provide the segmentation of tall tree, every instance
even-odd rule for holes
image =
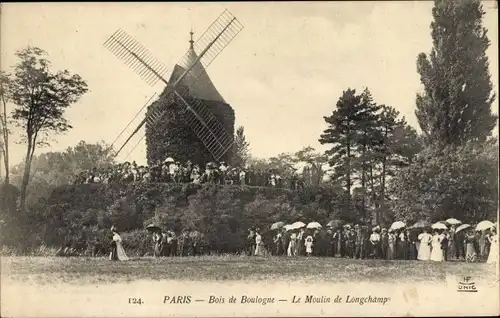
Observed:
[[[231,166],[236,167],[243,168],[246,164],[248,160],[250,143],[247,142],[243,125],[237,128],[236,134],[234,140],[233,153],[231,161]]]
[[[433,47],[429,56],[422,52],[418,57],[417,66],[425,92],[417,95],[416,102],[417,109],[416,114],[419,124],[428,142],[434,145],[460,145],[468,141],[482,142],[489,136],[496,124],[496,116],[492,115],[491,106],[495,96],[492,92],[492,84],[489,71],[489,64],[486,51],[490,44],[487,34],[487,30],[482,26],[482,19],[485,13],[479,0],[436,0],[432,12],[434,20],[431,24],[431,34],[433,41]]]
[[[329,117],[324,117],[325,122],[328,124],[328,128],[321,135],[319,140],[321,144],[332,144],[331,148],[324,153],[328,156],[328,163],[333,168],[332,181],[340,181],[345,190],[347,204],[344,212],[348,215],[351,208],[351,191],[353,183],[353,159],[355,159],[355,140],[357,132],[357,123],[360,119],[358,111],[361,100],[361,96],[357,95],[354,89],[349,89],[344,92],[337,102],[336,108]]]
[[[0,134],[1,132],[0,141],[0,157],[3,161],[5,172],[5,178],[4,180],[5,184],[9,184],[10,180],[9,167],[9,135],[7,115],[7,105],[8,97],[9,79],[8,75],[1,71],[0,72],[0,100],[2,108],[0,111]]]
[[[355,161],[355,167],[358,172],[361,183],[361,189],[358,190],[358,197],[360,198],[361,206],[360,210],[364,217],[366,217],[366,197],[368,194],[367,188],[368,184],[368,175],[369,171],[372,171],[371,166],[373,162],[373,147],[380,143],[380,138],[377,129],[380,122],[378,111],[380,110],[380,106],[375,103],[371,93],[367,87],[361,94],[361,101],[359,105],[357,114],[358,120],[356,121],[357,131],[358,132],[355,136],[356,151],[357,151],[359,155]]]
[[[47,53],[40,48],[32,47],[26,48],[15,53],[20,60],[14,67],[14,72],[10,82],[11,99],[15,106],[12,116],[18,126],[23,129],[23,136],[27,146],[24,164],[24,172],[20,192],[20,207],[21,211],[25,210],[26,189],[29,182],[32,159],[37,146],[47,144],[46,137],[50,134],[64,133],[72,127],[64,117],[65,110],[78,100],[87,90],[86,82],[77,74],[70,74],[68,70],[54,72],[50,70],[50,62],[46,59]]]

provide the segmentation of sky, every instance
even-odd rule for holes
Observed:
[[[152,87],[101,45],[120,27],[150,50],[156,58],[164,62],[170,71],[189,48],[189,32],[192,28],[196,38],[227,8],[245,27],[207,69],[209,76],[223,97],[234,108],[237,126],[243,126],[254,157],[266,158],[285,152],[294,152],[309,145],[319,150],[326,149],[317,140],[326,126],[323,117],[330,115],[343,90],[353,88],[360,92],[367,86],[377,103],[394,106],[417,130],[418,126],[414,113],[416,93],[422,89],[416,67],[416,56],[422,52],[429,53],[432,45],[430,34],[432,2],[423,1],[342,2],[185,3],[2,3],[0,26],[1,70],[7,70],[16,63],[15,52],[29,45],[45,49],[55,71],[65,69],[82,76],[89,86],[89,92],[67,110],[66,117],[75,128],[65,134],[53,136],[50,147],[39,148],[36,153],[63,150],[83,140],[89,143],[103,141],[111,143],[154,93],[164,89],[160,84]],[[494,88],[498,95],[498,18],[492,1],[483,3],[486,14],[483,24],[489,31],[490,46],[488,54]],[[120,154],[118,159],[146,163],[145,146],[144,141],[126,158],[127,152]],[[11,143],[11,164],[21,163],[26,146]],[[19,131],[14,130],[12,141],[19,140]],[[494,101],[493,112],[498,113],[498,101]]]

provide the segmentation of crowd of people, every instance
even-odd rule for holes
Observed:
[[[299,175],[295,173],[290,176],[283,176],[272,169],[268,170],[255,169],[255,168],[248,166],[241,168],[232,167],[224,162],[218,164],[211,162],[204,167],[193,164],[189,161],[184,164],[177,162],[171,158],[167,158],[163,163],[159,161],[150,167],[127,162],[104,168],[94,168],[88,171],[84,171],[77,175],[74,182],[76,184],[93,183],[121,183],[142,182],[183,183],[211,183],[227,185],[244,185],[268,187],[288,188],[293,190],[303,188],[303,182]]]
[[[248,233],[246,248],[240,252],[250,256],[282,256],[286,257],[309,256],[361,259],[410,260],[443,262],[447,261],[485,262],[493,263],[498,261],[498,237],[496,226],[480,231],[476,231],[471,228],[457,231],[457,226],[452,226],[447,229],[415,228],[409,228],[389,229],[376,226],[370,229],[368,226],[347,224],[343,226],[320,228],[309,228],[303,227],[290,229],[285,226],[272,230],[261,231],[257,228],[251,228]],[[178,235],[170,230],[164,231],[156,227],[151,232],[151,245],[152,255],[156,257],[191,256],[205,254],[209,249],[204,250],[203,234],[197,231],[191,231],[185,230]],[[121,238],[113,227],[113,241],[111,247],[110,260],[128,260],[121,244]]]
[[[301,228],[293,230],[289,230],[284,227],[276,231],[271,240],[266,240],[259,229],[249,229],[247,255],[263,255],[268,254],[282,256],[316,256],[337,257],[359,259],[368,259],[440,261],[460,260],[471,262],[495,262],[498,258],[498,237],[495,227],[482,231],[475,231],[471,229],[456,232],[456,226],[452,226],[448,229],[414,228],[389,229],[376,226],[369,231],[369,227],[355,224],[336,228],[314,229]]]

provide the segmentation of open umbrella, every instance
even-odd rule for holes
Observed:
[[[455,232],[457,233],[463,230],[471,227],[471,225],[467,224],[463,224],[458,227],[457,228]]]
[[[448,229],[446,225],[445,224],[441,222],[436,222],[438,223],[434,223],[431,227],[433,229],[440,229],[444,230]]]
[[[396,230],[406,227],[406,223],[402,221],[398,221],[394,222],[391,226],[390,229]]]
[[[479,222],[476,227],[476,231],[482,231],[488,229],[489,229],[495,226],[495,224],[490,221],[486,220]]]
[[[294,229],[298,229],[303,227],[307,225],[306,224],[300,221],[298,221],[294,223],[293,222],[292,226]]]
[[[284,225],[283,227],[285,230],[286,231],[292,230],[294,229],[292,224],[286,224],[288,225]]]
[[[454,218],[450,218],[445,221],[445,222],[451,225],[455,225],[463,223],[461,221]]]
[[[338,227],[342,225],[343,223],[343,221],[341,220],[332,220],[327,223],[327,227]]]
[[[410,227],[411,228],[415,229],[419,228],[423,228],[431,226],[430,225],[430,223],[426,221],[419,221],[417,222]]]
[[[320,223],[316,222],[310,222],[309,225],[308,223],[306,228],[309,229],[318,229],[322,227]]]
[[[284,222],[280,221],[272,224],[270,229],[273,230],[279,229],[280,228],[284,226]]]
[[[169,157],[165,159],[164,162],[167,163],[172,163],[176,161],[171,157]]]
[[[148,224],[150,225],[146,226],[146,229],[151,232],[160,232],[161,230],[161,228],[154,224]]]

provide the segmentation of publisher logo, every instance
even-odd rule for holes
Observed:
[[[465,276],[458,282],[457,291],[460,292],[476,292],[478,291],[475,285],[475,283],[470,276]]]

